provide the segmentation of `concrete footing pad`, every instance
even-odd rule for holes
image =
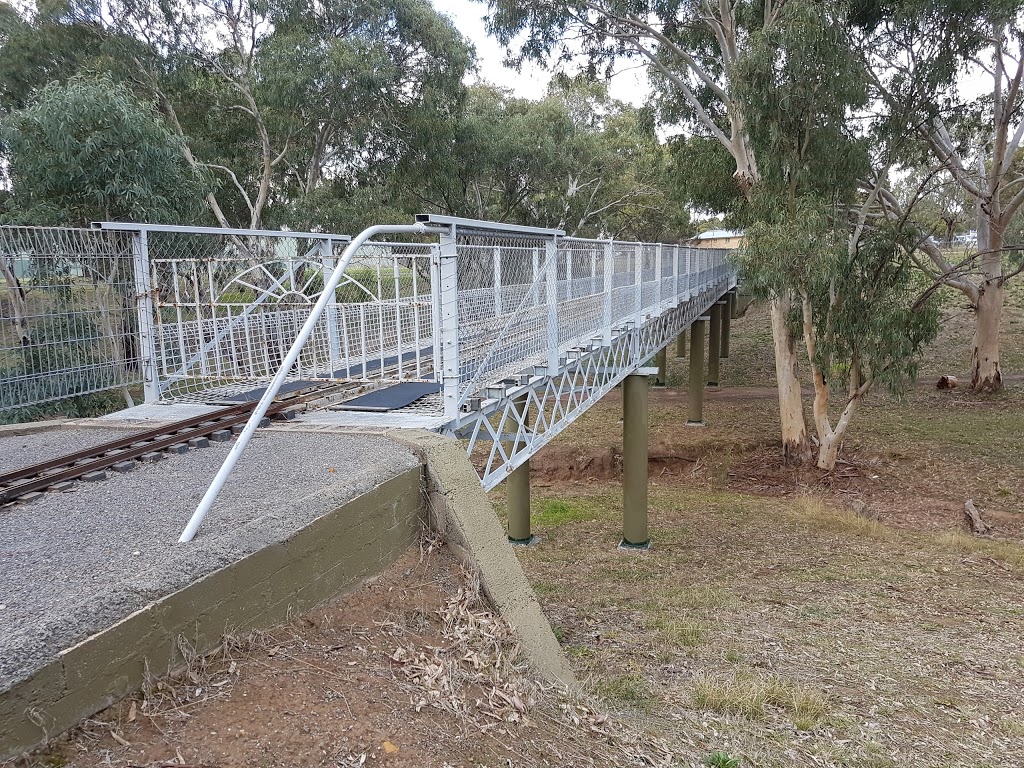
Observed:
[[[385,434],[392,439],[403,443],[419,453],[427,466],[427,510],[431,527],[443,536],[453,551],[467,566],[479,571],[481,585],[485,593],[505,620],[515,629],[526,655],[536,672],[553,681],[566,685],[576,684],[576,680],[565,656],[508,541],[506,533],[498,519],[463,446],[456,441],[426,431],[392,430]]]

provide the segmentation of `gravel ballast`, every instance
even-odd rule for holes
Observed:
[[[257,433],[192,543],[178,544],[177,539],[233,443],[218,443],[152,463],[138,463],[133,471],[123,474],[110,472],[104,482],[78,483],[70,492],[47,493],[31,502],[0,508],[0,692],[27,677],[62,650],[152,602],[271,543],[284,540],[311,521],[420,463],[408,449],[383,437],[283,431]],[[9,469],[125,434],[123,430],[62,430],[0,439],[0,455]]]

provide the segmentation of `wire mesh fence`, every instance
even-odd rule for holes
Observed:
[[[494,232],[483,235],[470,229],[469,235],[456,236],[458,315],[457,329],[458,391],[455,401],[461,406],[488,387],[540,367],[554,372],[567,352],[575,348],[611,343],[613,332],[628,327],[637,327],[729,276],[725,250],[696,249],[674,244],[636,243]]]
[[[125,389],[142,383],[135,285],[133,239],[127,234],[84,229],[1,226],[0,231],[0,270],[3,280],[3,292],[0,296],[0,413],[109,390]]]
[[[108,390],[144,386],[147,401],[234,399],[272,380],[340,261],[350,238],[341,235],[103,224],[106,229],[0,227],[0,256],[5,288],[0,305],[0,411]],[[338,287],[286,377],[294,381],[444,381],[446,407],[461,406],[497,381],[545,368],[553,374],[571,349],[610,344],[615,332],[638,327],[729,276],[726,252],[676,245],[565,238],[544,230],[529,232],[488,223],[487,228],[455,225],[454,235],[431,243],[368,242],[352,256]]]
[[[148,257],[154,305],[154,347],[161,400],[231,398],[266,383],[277,371],[337,265],[349,238],[336,236],[292,236],[282,233],[235,234],[166,232],[148,231]],[[419,380],[433,378],[433,360],[430,244],[368,243],[353,256],[326,312],[318,321],[287,377],[292,380]]]

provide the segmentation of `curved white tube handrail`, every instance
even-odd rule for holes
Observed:
[[[303,347],[330,301],[354,253],[371,238],[379,234],[421,234],[446,232],[448,227],[419,223],[411,225],[378,225],[367,228],[348,244],[336,268],[273,379],[267,388],[238,438],[179,538],[179,544],[191,541],[233,470],[251,438],[283,384],[288,372],[297,360]]]

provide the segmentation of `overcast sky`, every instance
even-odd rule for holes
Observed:
[[[535,65],[524,64],[522,71],[518,72],[503,65],[506,51],[495,39],[487,34],[483,19],[487,12],[486,3],[469,0],[433,0],[435,7],[442,13],[450,17],[457,28],[476,48],[480,78],[513,91],[517,96],[538,99],[544,96],[551,73]],[[632,68],[616,74],[610,82],[609,90],[612,97],[640,106],[647,101],[649,93],[645,68]]]

